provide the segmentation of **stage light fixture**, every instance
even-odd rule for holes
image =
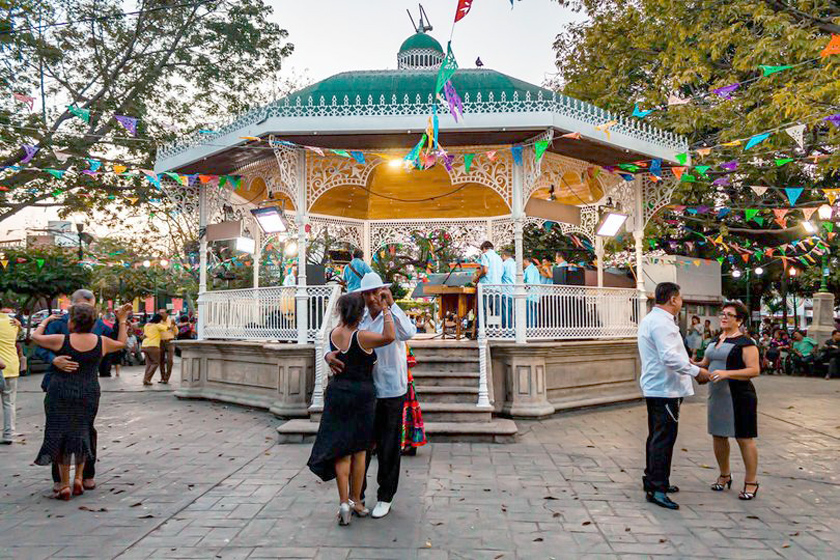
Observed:
[[[275,205],[270,207],[259,208],[251,210],[252,215],[254,216],[264,233],[271,234],[284,232],[288,229],[285,216]]]
[[[596,235],[603,237],[614,237],[619,231],[626,221],[628,217],[627,215],[613,212],[608,212],[602,219],[596,231]]]
[[[256,246],[255,240],[248,238],[242,237],[238,237],[236,239],[235,250],[239,251],[253,254],[255,252]]]

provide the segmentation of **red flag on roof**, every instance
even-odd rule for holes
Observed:
[[[459,21],[467,15],[470,11],[473,0],[459,0],[458,5],[456,11],[455,22]]]

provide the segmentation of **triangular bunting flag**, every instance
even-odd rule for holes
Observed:
[[[791,207],[795,206],[796,202],[804,190],[801,188],[784,188],[789,201]]]
[[[770,187],[762,186],[753,186],[749,187],[755,192],[755,194],[759,196],[763,196],[769,188]]]
[[[351,156],[357,163],[362,165],[366,164],[365,158],[363,152],[354,150],[349,152]]]
[[[138,119],[133,117],[120,115],[114,115],[114,118],[133,136],[137,137],[137,127]]]
[[[783,218],[789,213],[790,209],[780,208],[776,208],[778,209],[773,209],[773,212],[777,220]]]
[[[633,112],[631,116],[636,117],[642,119],[654,111],[653,109],[647,110],[642,110],[640,109],[638,104],[635,104]]]
[[[324,156],[324,152],[320,147],[310,146],[304,146],[304,148],[309,150],[317,154],[322,157]]]
[[[497,152],[495,150],[491,151],[487,151],[486,154],[487,158],[492,162],[495,162],[497,156]]]
[[[772,133],[764,133],[756,135],[750,138],[745,146],[744,150],[748,150],[762,142],[771,136]]]
[[[560,138],[574,139],[578,140],[581,139],[581,133],[579,132],[571,132],[573,133],[568,133],[560,136]]]
[[[352,157],[349,152],[345,151],[347,150],[334,149],[329,150],[334,154],[338,155],[343,157],[350,158]]]
[[[611,134],[610,129],[617,124],[618,124],[618,120],[611,120],[607,122],[600,125],[595,126],[595,129],[602,132],[606,135],[607,139],[611,139]]]
[[[543,156],[549,144],[548,140],[540,140],[535,143],[535,161],[539,162]]]
[[[464,155],[465,174],[469,174],[470,172],[471,166],[475,156],[475,154],[469,153],[465,154]]]
[[[813,215],[817,210],[817,207],[811,207],[809,208],[801,208],[805,221],[809,221]]]
[[[840,54],[840,35],[832,35],[830,41],[820,53],[821,59],[832,55]]]
[[[685,166],[685,165],[687,161],[688,155],[687,153],[678,153],[680,154],[676,154],[675,159],[681,164],[679,165]]]
[[[669,96],[667,103],[668,106],[681,105],[687,104],[692,100],[689,98],[683,98],[672,92]]]
[[[686,167],[672,167],[671,170],[674,175],[677,179],[680,179],[685,171]]]
[[[88,109],[79,108],[74,106],[68,106],[67,108],[70,113],[84,121],[86,123],[90,123],[90,117],[91,111]]]
[[[759,209],[745,209],[745,220],[748,221],[752,220],[759,213]]]
[[[694,168],[702,177],[707,178],[708,178],[707,174],[706,172],[712,167],[707,165],[703,165],[701,166],[697,166]]]
[[[44,169],[44,171],[48,173],[57,179],[63,179],[63,176],[66,172],[66,170],[48,169]]]
[[[834,205],[835,201],[840,193],[840,189],[823,189],[824,194],[826,195],[831,205]]]
[[[124,173],[127,169],[126,165],[116,164],[112,166],[113,172],[119,174]]]
[[[42,269],[45,263],[45,259],[41,258],[36,258],[36,263],[39,270]]]
[[[27,104],[29,107],[30,111],[33,111],[35,98],[27,95],[15,92],[11,95],[18,101]]]
[[[804,133],[806,128],[806,124],[800,124],[785,129],[785,132],[796,142],[800,149],[804,149],[805,146],[804,141]]]
[[[523,156],[522,158],[523,150],[523,146],[512,146],[511,151],[515,165],[523,165]]]
[[[760,216],[756,216],[758,217],[755,217],[754,221],[761,226],[763,226],[765,222],[764,218]]]
[[[759,67],[763,73],[763,77],[765,77],[773,74],[779,72],[793,68],[790,65],[778,66],[760,65]]]
[[[778,168],[779,167],[783,166],[789,163],[794,161],[794,159],[792,158],[778,158],[776,159],[775,160],[775,164]]]
[[[712,148],[702,148],[696,150],[697,155],[702,159],[702,158],[711,154],[712,150]]]

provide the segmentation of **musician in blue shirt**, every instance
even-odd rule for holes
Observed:
[[[363,260],[363,252],[358,249],[354,251],[353,258],[344,268],[342,278],[348,293],[358,290],[362,279],[366,273],[373,272],[372,268]]]

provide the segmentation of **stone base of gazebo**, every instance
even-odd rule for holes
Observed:
[[[475,341],[414,339],[411,344],[419,364],[412,370],[428,436],[431,441],[510,443],[517,439],[517,427],[513,420],[496,416],[530,419],[548,416],[560,410],[632,400],[640,397],[638,386],[639,363],[635,339],[584,341],[513,343],[489,342],[488,376],[491,408],[477,407],[480,365],[478,345]],[[318,426],[319,415],[309,413],[315,377],[315,346],[307,344],[206,340],[177,342],[182,351],[182,378],[177,397],[215,400],[267,409],[279,417],[290,420],[277,427],[280,443],[305,443],[313,440]]]

